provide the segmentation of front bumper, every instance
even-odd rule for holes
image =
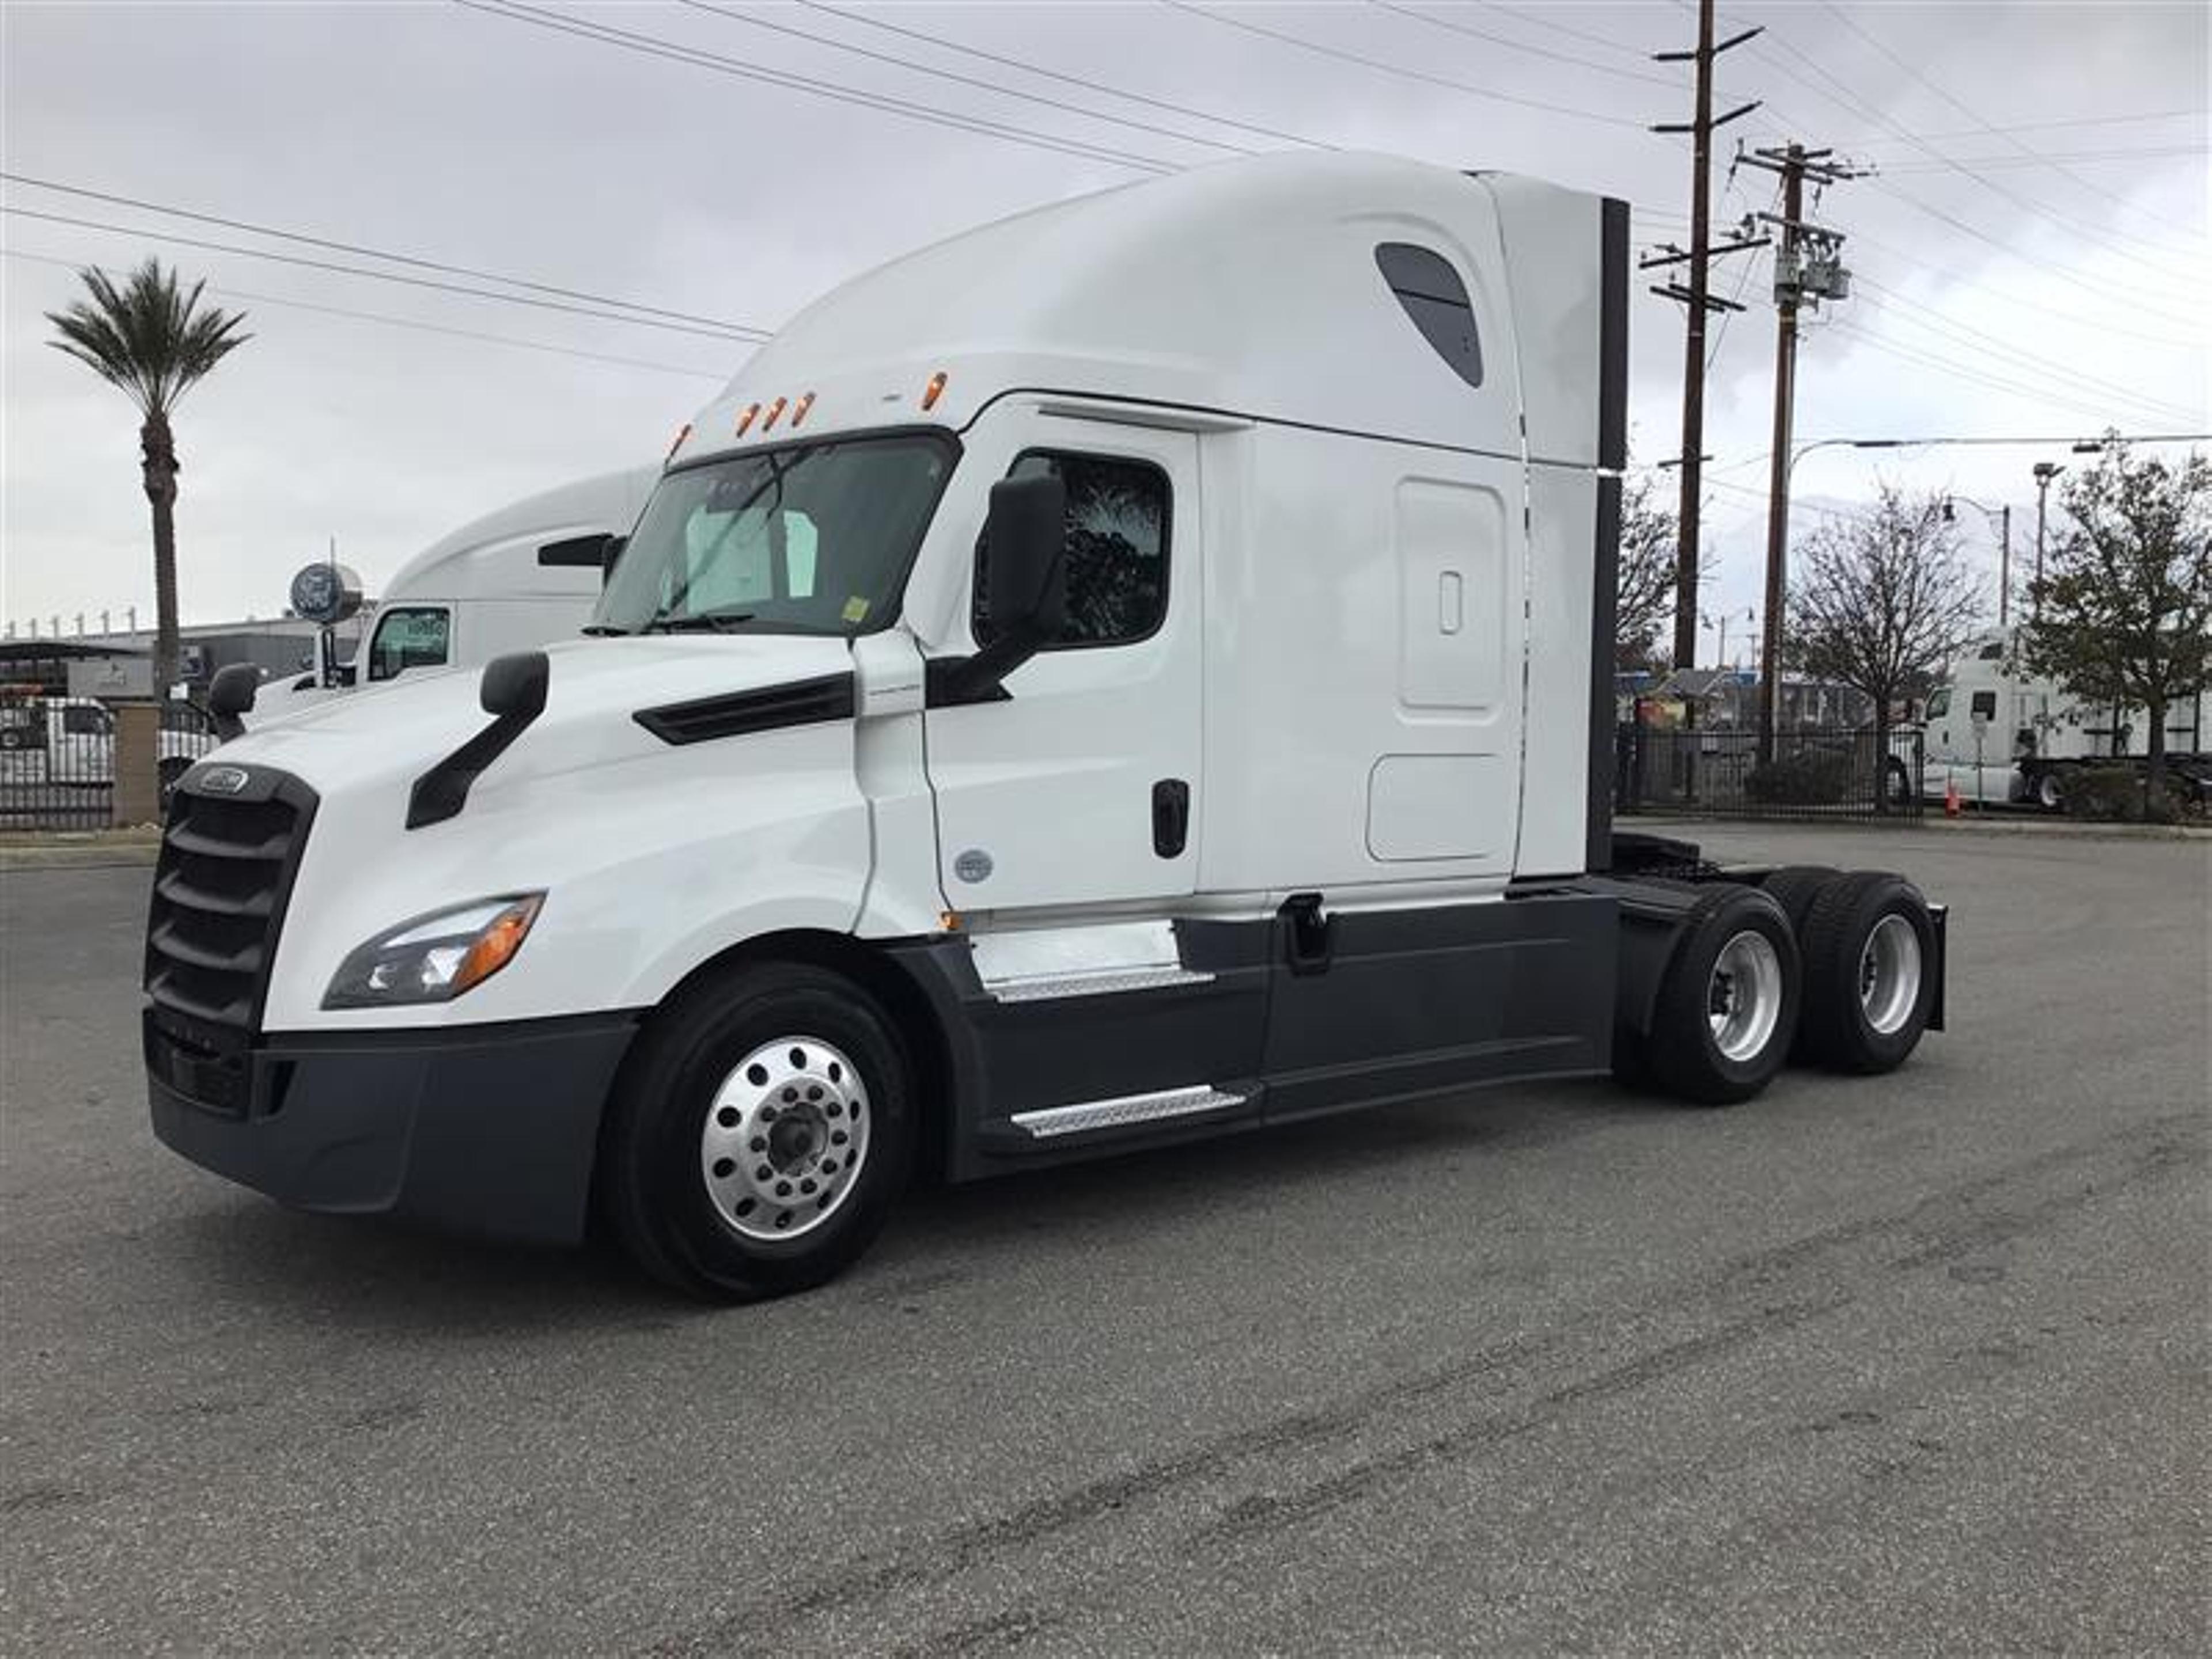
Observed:
[[[212,1060],[177,1040],[149,1008],[143,1028],[153,1127],[159,1139],[185,1158],[294,1207],[319,1212],[389,1214],[483,1237],[558,1244],[582,1238],[599,1131],[605,1100],[635,1028],[629,1014],[432,1030],[372,1030],[328,1036],[277,1035],[228,1060]]]

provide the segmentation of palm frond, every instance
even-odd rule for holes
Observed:
[[[119,284],[94,267],[79,272],[90,296],[46,317],[59,337],[49,342],[127,393],[146,417],[166,413],[227,354],[252,337],[236,332],[245,320],[244,313],[200,307],[204,281],[181,292],[175,273],[150,258]]]

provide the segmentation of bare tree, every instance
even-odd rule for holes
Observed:
[[[1678,528],[1675,514],[1656,502],[1650,473],[1633,475],[1624,488],[1617,579],[1616,621],[1616,667],[1623,670],[1668,666],[1662,642],[1671,629],[1676,592]]]
[[[1791,666],[1863,692],[1874,703],[1875,765],[1887,769],[1893,706],[1922,686],[1968,641],[1980,619],[1979,581],[1961,555],[1955,527],[1946,522],[1942,495],[1914,495],[1885,483],[1871,510],[1858,517],[1828,520],[1798,545],[1788,613],[1786,654]]]
[[[2025,633],[2026,655],[2032,669],[2057,678],[2076,696],[2119,708],[2141,708],[2149,721],[2146,799],[2154,798],[2163,782],[2168,709],[2205,690],[2212,676],[2212,461],[2196,453],[2177,466],[2154,458],[2136,459],[2123,443],[2110,440],[2099,464],[2071,481],[2063,496],[2073,526],[2061,538],[2045,580],[2032,586],[2036,611]],[[2200,732],[2194,746],[2207,746]]]

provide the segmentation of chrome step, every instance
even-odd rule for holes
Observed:
[[[1038,1139],[1223,1110],[1243,1104],[1248,1097],[1219,1090],[1207,1084],[1115,1097],[1017,1113],[1012,1115],[1012,1123]]]
[[[1212,974],[1166,963],[1152,967],[1001,980],[988,985],[995,1000],[1003,1003],[1015,1003],[1119,994],[1211,982]]]

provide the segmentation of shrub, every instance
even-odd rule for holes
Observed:
[[[2172,823],[2179,816],[2172,779],[2146,803],[2146,786],[2143,770],[2133,765],[2093,765],[2069,770],[2060,775],[2061,806],[2069,816],[2100,821]]]
[[[1854,769],[1849,757],[1834,751],[1808,750],[1778,758],[1753,769],[1745,780],[1745,792],[1753,800],[1776,805],[1833,805],[1842,802],[1851,785]]]

